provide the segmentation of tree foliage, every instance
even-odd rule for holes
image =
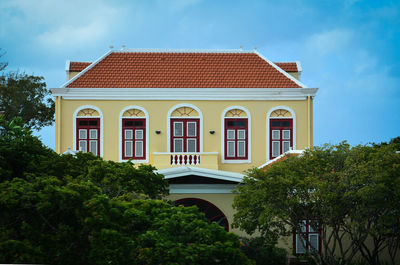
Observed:
[[[5,62],[0,61],[0,72],[4,70],[8,65],[8,64],[9,63]],[[1,52],[2,49],[0,47],[0,59],[3,55],[4,57],[5,52]]]
[[[46,84],[43,77],[40,77],[17,72],[10,72],[0,75],[0,111],[7,121],[11,121],[14,117],[21,116],[24,126],[39,130],[41,127],[51,125],[54,120],[54,102],[50,96],[51,95],[50,91],[46,88]]]
[[[360,255],[370,264],[379,264],[382,251],[390,250],[393,264],[399,246],[400,186],[400,155],[395,152],[400,149],[398,144],[394,143],[376,146],[359,146],[352,148],[345,142],[335,146],[328,145],[308,150],[300,157],[290,157],[266,170],[262,169],[253,169],[238,190],[238,194],[235,199],[234,206],[237,210],[235,217],[234,226],[239,227],[249,233],[259,230],[266,241],[274,243],[280,236],[291,236],[294,231],[300,231],[301,220],[311,220],[311,225],[314,230],[321,229],[322,235],[322,255],[314,250],[310,251],[315,261],[320,264],[346,264],[353,260],[356,255]],[[309,238],[303,238],[307,242]]]
[[[79,153],[75,156],[69,155],[59,155],[44,146],[29,130],[21,128],[21,119],[7,122],[0,118],[0,263],[80,264],[245,264],[250,262],[241,251],[238,237],[226,231],[216,223],[211,223],[194,207],[177,207],[158,199],[167,193],[167,183],[161,175],[154,173],[154,168],[150,166],[135,167],[130,163],[118,163],[107,161],[87,153]]]

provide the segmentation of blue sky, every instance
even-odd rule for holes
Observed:
[[[61,86],[66,81],[65,60],[93,61],[108,51],[110,44],[119,49],[123,44],[128,48],[172,48],[235,49],[242,45],[244,49],[256,49],[271,61],[301,61],[303,69],[301,81],[310,87],[318,87],[319,91],[315,99],[314,118],[314,142],[318,145],[346,140],[353,145],[384,141],[400,135],[400,1],[325,0],[313,1],[290,0],[268,1],[163,0],[156,1],[97,0],[0,0],[0,47],[8,53],[2,59],[9,62],[8,70],[18,70],[44,77],[49,88]],[[54,127],[47,127],[38,133],[45,144],[54,148]]]

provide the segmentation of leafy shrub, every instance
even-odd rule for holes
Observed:
[[[251,239],[243,238],[241,239],[242,243],[241,249],[249,259],[255,260],[257,265],[286,265],[286,258],[287,254],[285,249],[279,248],[272,245],[266,244],[264,240],[260,236],[255,238],[249,238]]]

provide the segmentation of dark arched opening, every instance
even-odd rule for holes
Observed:
[[[227,219],[223,212],[217,207],[213,204],[205,200],[200,199],[196,198],[184,198],[178,200],[174,202],[174,205],[182,205],[186,207],[189,206],[194,206],[194,205],[198,207],[199,211],[204,213],[206,218],[211,222],[215,222],[224,227],[226,231],[229,231],[229,224]]]

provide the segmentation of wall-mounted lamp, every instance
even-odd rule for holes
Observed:
[[[210,134],[214,134],[216,132],[212,130],[209,131]]]
[[[160,134],[161,132],[162,131],[158,130],[154,132],[157,134]]]

